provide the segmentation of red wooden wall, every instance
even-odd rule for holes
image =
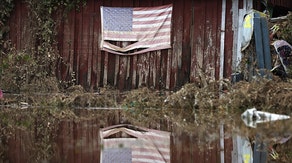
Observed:
[[[211,78],[219,80],[221,26],[222,4],[221,0],[184,0],[180,1],[168,0],[87,0],[87,5],[79,10],[70,12],[67,19],[63,19],[58,27],[58,49],[63,61],[58,61],[57,76],[60,80],[70,80],[71,73],[75,72],[76,83],[81,85],[88,89],[95,89],[99,87],[110,86],[123,90],[127,90],[134,89],[142,85],[158,89],[165,89],[176,90],[186,83],[196,81],[199,77],[200,69]],[[133,7],[163,5],[173,3],[172,40],[172,49],[155,51],[133,56],[120,56],[99,50],[100,32],[100,6]],[[20,0],[18,0],[10,21],[11,31],[11,40],[19,50],[25,48],[30,40],[26,40],[27,29],[25,24],[27,19],[27,11],[25,8],[25,3]],[[229,78],[231,73],[233,41],[232,16],[232,0],[226,0],[226,23],[224,47],[224,77]]]

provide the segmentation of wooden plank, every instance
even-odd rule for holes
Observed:
[[[103,63],[104,67],[103,65],[104,70],[103,73],[104,73],[103,78],[103,87],[109,86],[108,85],[108,68],[109,70],[108,66],[109,68],[108,64],[109,60],[109,56],[108,52],[104,52],[104,65]]]
[[[63,19],[59,22],[59,23],[56,30],[57,32],[56,40],[58,43],[59,44],[55,47],[58,48],[60,58],[57,60],[56,67],[56,73],[57,79],[62,80],[63,82],[64,78],[63,76],[68,76],[66,75],[67,71],[64,69],[66,69],[66,65],[64,61],[64,60],[68,58],[69,57],[64,58],[64,49],[66,45],[64,44],[65,38],[65,32],[68,32],[64,30],[65,23],[67,23],[67,21]],[[53,16],[56,17],[58,16]],[[55,17],[54,19],[56,19]]]
[[[152,51],[154,52],[150,52],[149,59],[149,76],[148,85],[147,83],[148,87],[154,88],[156,83],[156,57],[157,51]]]
[[[113,54],[115,58],[114,70],[114,74],[113,78],[114,76],[114,81],[113,85],[118,88],[119,88],[117,84],[118,83],[119,75],[118,77],[120,66],[119,68],[120,60],[120,56],[118,55]],[[120,46],[120,42],[118,45]]]
[[[118,85],[117,85],[120,90],[124,90],[126,86],[126,82],[127,70],[127,58],[130,58],[126,56],[120,56],[119,65],[118,64],[119,70],[117,75],[118,79]]]
[[[76,76],[71,77],[74,72],[74,61],[75,55],[74,57],[75,47],[75,29],[76,28],[75,25],[76,11],[74,10],[69,13],[68,18],[69,29],[67,30],[70,30],[70,35],[69,33],[70,38],[69,38],[68,42],[70,45],[68,50],[69,52],[68,64],[69,67],[67,79],[70,80],[72,80],[72,78],[76,78]]]
[[[70,57],[70,47],[73,41],[70,40],[70,28],[71,30],[69,23],[70,25],[70,18],[72,17],[67,17],[67,19],[64,19],[60,24],[58,36],[59,36],[59,44],[58,46],[60,53],[61,58],[59,63],[57,66],[59,67],[58,70],[57,74],[59,79],[65,81],[66,79],[69,75],[69,68],[71,64],[69,63]]]
[[[125,74],[126,78],[125,86],[124,90],[129,90],[131,89],[132,81],[131,77],[133,76],[131,74],[132,70],[132,66],[131,68],[132,63],[131,65],[132,59],[132,55],[131,57],[127,57],[126,62],[126,76]]]
[[[200,72],[200,68],[201,70],[203,67],[203,56],[205,52],[204,47],[205,24],[205,18],[206,6],[203,0],[197,0],[199,1],[194,1],[194,7],[193,16],[194,14],[193,21],[193,42],[194,42],[192,46],[193,46],[192,58],[191,67],[191,71],[195,71],[190,73],[193,75],[192,76],[192,81],[198,80]]]
[[[171,74],[172,70],[171,72],[172,62],[172,50],[170,49],[168,50],[167,51],[167,62],[166,66],[167,64],[166,71],[166,78],[165,87],[167,90],[171,89]]]
[[[88,81],[88,67],[89,61],[88,63],[89,57],[89,35],[89,31],[90,13],[90,5],[85,5],[87,6],[82,7],[82,16],[81,27],[82,31],[80,31],[81,38],[80,42],[81,46],[79,46],[79,52],[80,50],[79,57],[80,61],[79,63],[80,67],[79,71],[80,73],[79,78],[79,82],[84,88],[88,89],[89,84]],[[91,64],[90,65],[91,67]]]
[[[193,1],[191,1],[187,0],[189,1],[184,1],[184,4],[183,9],[185,14],[183,14],[183,25],[182,44],[181,42],[182,50],[182,54],[181,63],[182,63],[180,72],[179,73],[178,82],[178,86],[180,87],[185,83],[186,83],[190,82],[191,60],[191,36],[192,20],[193,16],[192,18]]]
[[[149,82],[149,72],[150,74],[149,70],[150,62],[149,64],[150,60],[149,62],[150,54],[152,52],[148,52],[146,53],[141,55],[140,60],[141,58],[141,62],[140,62],[142,65],[140,71],[141,72],[140,75],[139,86],[148,86]]]
[[[94,1],[88,1],[87,4],[88,8],[86,9],[88,13],[88,19],[87,17],[88,25],[88,39],[87,37],[88,43],[87,43],[88,48],[87,57],[88,55],[87,66],[87,80],[86,82],[88,86],[86,87],[91,89],[88,90],[92,91],[95,83],[92,79],[92,77],[95,65],[94,67],[93,63],[94,64],[93,56],[95,55],[93,53],[94,49],[93,40],[94,35],[93,28],[94,27],[93,20],[94,16],[95,18],[94,7]]]
[[[98,20],[100,20],[100,16],[98,13],[98,8],[96,4],[98,2],[94,1],[93,5],[94,9],[92,19],[91,17],[91,21],[92,27],[91,25],[92,39],[92,63],[91,86],[91,90],[97,90],[97,87],[99,87],[100,83],[99,84],[100,80],[100,57],[101,53],[99,49],[99,45],[98,34],[99,30],[98,26],[101,26],[99,25],[98,24]]]
[[[138,84],[137,79],[137,77],[138,73],[137,75],[138,69],[137,71],[138,67],[138,56],[136,55],[135,54],[132,58],[132,68],[133,66],[132,71],[132,81],[131,85],[132,83],[131,87],[134,88],[138,87],[137,86],[137,82]]]
[[[107,77],[107,81],[108,85],[115,86],[116,86],[115,84],[115,80],[116,70],[119,68],[116,68],[116,66],[119,62],[118,61],[119,57],[118,56],[114,54],[108,53],[108,64],[107,62],[108,66],[107,64],[108,67],[107,74],[108,72]]]
[[[74,52],[75,50],[74,57],[74,72],[76,72],[76,83],[78,84],[82,84],[81,77],[81,73],[82,71],[80,69],[80,58],[83,56],[81,56],[82,38],[82,17],[83,17],[82,13],[82,9],[81,7],[80,11],[77,11],[75,17],[75,31],[74,36],[75,34],[74,41]]]
[[[160,50],[156,52],[155,68],[156,72],[154,82],[154,88],[159,90],[162,89],[162,84],[161,86],[162,79],[161,79],[162,77],[160,69],[161,71],[161,50]]]
[[[238,18],[239,11],[238,10],[238,2],[233,5],[234,1],[233,0],[226,0],[226,22],[225,26],[224,51],[224,65],[223,78],[230,78],[231,75],[233,70],[235,70],[231,67],[236,67],[236,62],[238,62],[237,56],[235,59],[234,56],[238,51],[240,55],[240,51],[234,50],[236,51],[232,51],[239,45],[236,46],[235,45],[237,44],[237,40],[241,37],[238,36],[237,29],[239,29],[238,26],[238,20],[239,22],[240,18]],[[231,10],[236,10],[235,13],[232,12],[230,13]],[[233,45],[236,47],[233,48]],[[236,26],[235,24],[237,24],[237,28]],[[235,53],[234,55],[232,54]]]
[[[211,11],[207,11],[205,16],[206,16],[205,37],[204,41],[204,45],[205,51],[203,59],[203,63],[205,66],[206,67],[203,66],[206,71],[205,72],[211,79],[215,79],[215,67],[216,63],[215,60],[216,54],[219,54],[219,48],[216,47],[218,39],[217,30],[218,32],[220,28],[219,28],[217,23],[218,19],[217,15],[222,15],[220,14],[219,14],[217,6],[218,6],[217,1],[210,1],[206,2],[206,8],[210,8],[211,6],[212,10]],[[220,7],[222,6],[220,5],[219,5]]]
[[[166,89],[166,83],[168,82],[166,82],[168,78],[167,75],[168,59],[168,55],[169,57],[168,52],[170,50],[161,50],[160,61],[159,60],[160,64],[159,62],[160,71],[159,74],[160,72],[159,79],[159,88],[162,89]]]
[[[120,58],[120,62],[119,69],[120,69],[118,77],[119,77],[118,80],[119,78],[119,83],[118,88],[121,90],[125,90],[127,83],[127,62],[128,58],[131,58],[127,56],[121,56]]]
[[[113,60],[112,58],[113,56],[107,52],[102,52],[104,53],[104,57],[103,68],[104,68],[103,75],[103,85],[104,87],[109,85],[110,83],[109,79],[109,75],[112,71],[112,67],[109,66],[112,65],[108,62],[115,63],[111,60]],[[112,2],[111,4],[111,1],[104,1],[103,4],[105,6],[111,6]]]
[[[195,70],[197,66],[197,57],[195,51],[197,50],[195,49],[196,43],[195,44],[197,36],[199,33],[200,32],[195,29],[195,19],[194,21],[195,13],[195,8],[198,9],[200,9],[195,7],[194,1],[192,1],[191,20],[192,20],[190,28],[190,51],[191,55],[190,62],[190,74],[189,79],[190,77],[190,82],[195,82],[196,80],[196,72]]]
[[[175,1],[173,5],[177,12],[173,12],[173,16],[172,14],[173,20],[173,33],[172,31],[173,37],[173,48],[172,52],[173,52],[172,58],[171,69],[171,75],[170,79],[171,79],[169,88],[170,87],[171,88],[177,87],[178,79],[182,64],[182,44],[183,30],[183,26],[180,24],[183,24],[183,17],[180,13],[184,12],[184,3],[178,2],[180,1]]]

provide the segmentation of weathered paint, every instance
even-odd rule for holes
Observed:
[[[136,88],[143,85],[157,89],[163,89],[176,90],[186,83],[197,81],[202,73],[206,74],[210,79],[219,79],[220,69],[220,50],[222,5],[222,1],[200,0],[184,0],[180,1],[170,0],[160,0],[156,1],[144,0],[114,0],[110,1],[106,0],[87,0],[87,5],[79,10],[70,12],[67,18],[63,19],[58,27],[58,41],[57,48],[62,58],[59,62],[56,70],[58,79],[67,81],[72,80],[71,75],[75,73],[76,84],[80,84],[88,90],[94,90],[100,87],[110,86],[123,90],[128,90]],[[165,4],[173,3],[172,49],[161,50],[133,56],[121,56],[102,51],[101,52],[99,47],[101,26],[100,19],[100,6],[132,7],[165,5]],[[237,28],[233,28],[238,11],[243,6],[244,0],[239,0],[235,3],[231,0],[226,0],[226,18],[224,44],[224,57],[223,78],[229,78],[232,72],[232,60],[235,43],[233,41],[233,35],[237,32]],[[12,42],[18,50],[24,49],[32,39],[29,36],[26,5],[23,1],[17,0],[15,10],[12,14],[10,21],[11,32],[10,35]]]

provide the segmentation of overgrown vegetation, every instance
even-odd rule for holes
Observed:
[[[0,31],[1,36],[0,41],[1,52],[0,61],[0,79],[1,81],[0,88],[14,92],[26,92],[30,91],[35,92],[53,92],[58,90],[58,82],[55,76],[56,66],[56,62],[59,57],[56,44],[57,44],[56,38],[57,34],[57,27],[60,20],[56,19],[57,18],[62,19],[67,13],[73,9],[77,9],[86,3],[86,0],[75,0],[71,1],[67,0],[24,0],[29,9],[28,15],[23,15],[23,19],[27,20],[25,24],[23,24],[26,35],[24,49],[17,49],[11,44],[7,35],[9,32],[9,26],[6,24],[13,9],[14,5],[14,1],[10,0],[5,0],[0,3],[1,13]]]
[[[282,39],[290,43],[291,45],[292,43],[292,10],[287,16],[287,20],[280,22],[282,23],[278,23],[279,25],[279,31],[277,32],[277,36],[281,39]]]
[[[6,23],[10,16],[11,12],[12,11],[14,7],[14,3],[13,0],[2,0],[0,3],[0,41],[1,41],[0,43],[3,47],[3,39],[8,32],[9,32],[9,28]],[[1,48],[3,48],[2,46]]]

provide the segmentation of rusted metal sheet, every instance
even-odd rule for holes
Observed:
[[[62,21],[58,29],[58,48],[62,59],[58,62],[57,73],[57,77],[61,80],[72,80],[72,74],[75,73],[76,84],[80,84],[88,90],[94,90],[100,87],[110,86],[123,90],[128,90],[136,88],[143,85],[157,89],[165,89],[176,90],[186,83],[196,81],[202,73],[214,79],[219,79],[220,61],[220,30],[222,7],[222,1],[186,0],[181,1],[167,0],[152,1],[148,0],[137,0],[123,1],[115,0],[111,1],[103,0],[99,1],[93,0],[87,0],[87,5],[79,10],[70,12],[67,18]],[[120,56],[99,50],[100,34],[100,6],[131,7],[163,5],[173,3],[172,40],[172,49],[166,50],[161,50],[133,56]],[[224,77],[229,78],[231,73],[233,41],[232,18],[232,0],[227,0],[226,9],[226,26],[224,48],[225,61],[224,64]],[[17,0],[16,9],[10,20],[11,32],[10,36],[17,49],[23,49],[24,38],[18,36],[25,32],[23,25],[23,19],[25,4]]]

